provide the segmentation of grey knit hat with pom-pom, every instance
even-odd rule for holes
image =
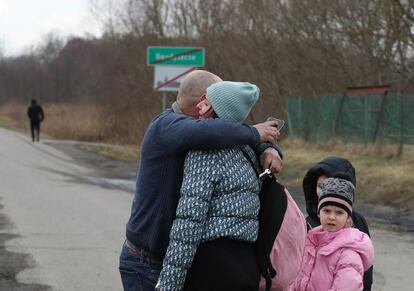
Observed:
[[[329,205],[337,206],[343,209],[350,215],[352,214],[352,206],[354,199],[355,192],[355,188],[353,184],[345,179],[337,178],[327,178],[320,184],[321,190],[321,194],[319,198],[318,207],[318,214],[322,207]]]

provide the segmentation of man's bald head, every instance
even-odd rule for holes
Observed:
[[[202,70],[196,70],[187,75],[181,84],[179,90],[177,97],[177,102],[180,108],[184,114],[189,115],[195,118],[198,118],[198,109],[195,107],[200,100],[200,96],[206,93],[207,88],[211,85],[218,82],[222,81],[222,79],[216,75],[210,72]]]

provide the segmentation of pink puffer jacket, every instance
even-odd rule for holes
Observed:
[[[363,274],[373,263],[374,255],[374,251],[372,243],[369,237],[364,233],[355,228],[347,228],[334,232],[326,232],[322,230],[322,225],[309,231],[305,247],[304,257],[302,263],[301,270],[293,285],[289,290],[296,291],[307,291],[344,290],[354,291],[363,289]]]
[[[286,188],[285,187],[285,192],[287,199],[287,206],[285,215],[279,232],[273,245],[270,255],[271,262],[278,274],[272,279],[271,291],[286,291],[294,281],[300,269],[304,250],[307,231],[306,222],[302,213]],[[261,276],[260,287],[259,291],[264,291],[266,286],[265,280]]]

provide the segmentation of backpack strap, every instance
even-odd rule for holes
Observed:
[[[241,146],[239,147],[242,152],[244,156],[250,163],[252,167],[255,172],[256,176],[259,177],[261,170],[261,168],[256,158],[255,158],[256,156],[252,149],[248,146]],[[260,181],[259,182],[260,184]]]
[[[271,278],[275,277],[277,273],[271,262],[270,255],[275,241],[282,225],[287,207],[287,199],[284,186],[278,183],[275,178],[267,178],[263,183],[260,195],[259,226],[259,231],[256,243],[256,251],[259,262],[259,269],[262,275],[266,280],[271,282]]]
[[[259,228],[258,237],[255,244],[255,249],[259,267],[260,274],[266,279],[266,291],[270,291],[271,285],[271,279],[275,277],[277,273],[272,264],[270,258],[270,254],[277,236],[280,230],[287,208],[287,199],[285,191],[285,187],[277,182],[275,177],[272,174],[269,178],[265,178],[262,182],[261,188],[259,196],[260,198],[259,223]],[[241,147],[243,153],[247,160],[249,160],[258,177],[259,177],[259,173],[249,154]]]

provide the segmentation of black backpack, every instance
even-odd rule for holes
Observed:
[[[271,287],[271,279],[275,277],[277,273],[272,264],[270,258],[270,253],[271,251],[282,224],[287,207],[287,199],[284,186],[277,182],[276,178],[270,174],[268,175],[264,175],[262,179],[262,187],[260,193],[259,229],[258,237],[255,244],[255,248],[260,274],[266,279],[266,291],[269,291]]]
[[[270,258],[270,254],[275,240],[281,227],[287,208],[287,199],[284,186],[279,183],[271,172],[267,169],[262,173],[260,175],[250,155],[241,147],[244,156],[251,164],[257,176],[262,182],[260,194],[259,226],[258,237],[255,244],[255,249],[260,275],[264,277],[266,281],[266,291],[270,291],[271,285],[271,279],[275,277],[277,273],[272,264]]]

